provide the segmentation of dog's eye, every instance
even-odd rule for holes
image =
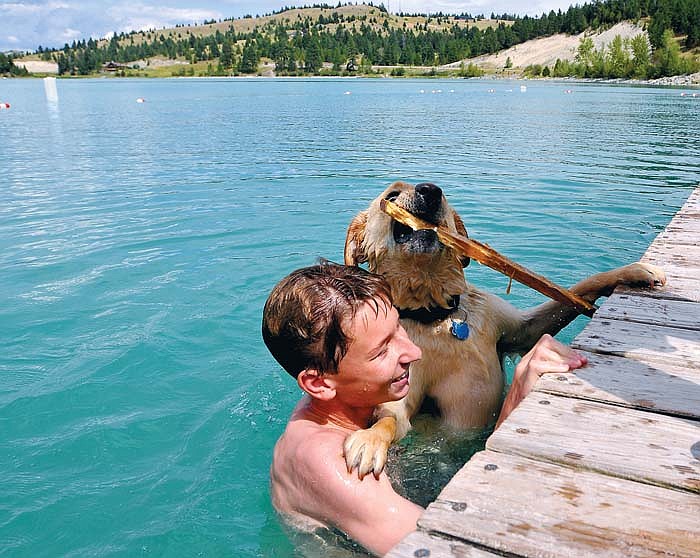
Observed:
[[[397,199],[400,194],[400,191],[391,191],[385,198],[385,199],[392,202]]]

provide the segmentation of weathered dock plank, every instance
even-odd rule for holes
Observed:
[[[409,556],[417,558],[425,558],[429,557],[434,558],[448,557],[461,558],[495,558],[502,555],[478,548],[457,540],[440,537],[430,533],[421,531],[417,531],[410,534],[396,546],[392,550],[387,557]]]
[[[618,320],[594,319],[589,322],[572,344],[573,347],[593,352],[622,356],[639,360],[649,363],[669,363],[693,369],[700,368],[700,331],[649,325],[641,327],[637,324]]]
[[[686,277],[692,279],[696,279],[700,278],[700,247],[692,246],[689,245],[685,246],[674,244],[672,249],[667,245],[661,244],[650,246],[641,259],[641,261],[662,267],[670,279],[677,277]],[[700,233],[695,238],[699,237]]]
[[[676,328],[700,330],[700,318],[698,314],[698,304],[691,301],[684,301],[654,298],[643,296],[643,292],[628,291],[624,293],[613,293],[595,314],[597,319],[615,319]]]
[[[690,215],[681,211],[675,216],[674,216],[665,229],[670,233],[678,233],[689,237],[695,235],[697,239],[697,234],[700,233],[700,225],[695,215]]]
[[[687,264],[692,267],[696,267],[700,266],[700,247],[697,243],[697,237],[688,240],[687,244],[682,243],[683,237],[679,238],[675,237],[671,240],[665,240],[657,238],[650,246],[644,254],[659,259],[656,261],[665,261],[674,262],[680,265]]]
[[[663,243],[679,245],[695,246],[696,244],[697,234],[693,234],[691,222],[694,219],[684,218],[682,219],[678,219],[672,228],[663,230],[656,238],[654,242],[659,244]]]
[[[563,397],[537,392],[525,398],[504,423],[487,440],[486,448],[494,451],[578,467],[614,476],[677,489],[700,493],[700,423],[691,420]]]
[[[643,293],[646,297],[658,299],[670,299],[695,302],[700,302],[700,275],[696,278],[691,278],[673,275],[667,267],[664,267],[669,281],[664,287],[652,290],[645,290]],[[639,294],[639,290],[621,286],[616,289],[616,293],[629,294]]]
[[[687,212],[691,212],[694,208],[700,215],[700,187],[696,187],[690,194],[687,200],[683,206],[681,211]]]
[[[646,558],[666,556],[697,558],[700,548],[700,499],[694,494],[684,493],[520,457],[486,451],[475,455],[470,461],[452,480],[418,522],[421,529],[444,533],[513,556],[545,558],[630,557]],[[430,556],[442,556],[438,551]],[[411,556],[429,556],[423,553]]]
[[[689,369],[664,362],[649,364],[634,360],[614,356],[583,352],[588,358],[588,366],[573,372],[554,374],[545,374],[538,382],[534,390],[588,400],[691,418],[700,419],[700,369]]]
[[[654,298],[666,298],[700,302],[700,247],[697,242],[700,233],[695,235],[680,234],[666,230],[657,237],[644,254],[640,261],[662,267],[667,275],[668,283],[663,288],[643,291],[645,295]],[[619,286],[618,292],[630,293],[639,291]]]
[[[700,215],[700,188],[696,187],[690,194],[680,210],[676,213],[676,217],[682,216],[693,215]]]

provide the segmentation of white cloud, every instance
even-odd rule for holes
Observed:
[[[45,13],[54,10],[64,8],[70,8],[70,5],[62,2],[46,2],[44,3],[35,4],[29,3],[0,3],[0,13],[5,17],[22,16]]]
[[[155,29],[174,26],[175,24],[200,22],[213,19],[217,20],[224,17],[220,12],[212,10],[181,8],[153,5],[147,5],[140,3],[124,3],[111,6],[107,11],[109,18],[117,24],[120,31]]]
[[[61,34],[61,37],[66,41],[71,41],[75,39],[81,38],[82,32],[78,30],[69,28],[65,28]]]
[[[24,15],[37,12],[42,9],[42,6],[37,6],[20,3],[0,3],[0,13],[1,11],[5,17],[10,16]]]
[[[115,2],[100,0],[88,2],[75,2],[71,0],[29,0],[24,2],[0,2],[0,19],[3,29],[13,30],[13,38],[0,35],[0,51],[10,49],[33,50],[40,46],[61,48],[63,44],[74,40],[104,37],[109,33],[168,27],[214,19],[218,20],[231,15],[220,13],[218,4],[214,5],[216,9],[179,7],[178,0],[157,0],[154,5],[145,0],[119,0]]]

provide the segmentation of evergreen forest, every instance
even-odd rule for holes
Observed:
[[[527,67],[525,72],[530,75],[618,78],[653,78],[699,71],[696,53],[700,50],[700,0],[598,0],[533,17],[491,13],[488,25],[479,25],[485,16],[431,14],[416,18],[421,14],[389,14],[383,6],[371,6],[356,16],[341,11],[342,6],[314,5],[314,15],[301,16],[304,10],[288,7],[263,17],[244,16],[254,24],[247,27],[234,25],[242,20],[209,21],[198,27],[177,27],[169,30],[115,34],[108,40],[79,40],[58,49],[38,48],[36,53],[44,60],[56,61],[60,75],[89,75],[100,71],[107,62],[115,62],[124,76],[133,62],[158,57],[183,61],[178,70],[181,75],[194,75],[193,65],[205,66],[204,75],[257,74],[261,60],[274,64],[275,75],[344,75],[350,73],[369,74],[376,65],[394,67],[392,75],[403,75],[403,67],[430,67],[434,76],[437,66],[499,51],[529,40],[559,33],[574,34],[609,27],[623,21],[637,22],[645,26],[648,37],[614,41],[603,51],[596,51],[591,43],[582,40],[575,61],[559,61],[552,67]],[[479,69],[470,64],[461,75],[479,75]],[[283,17],[295,9],[297,17]]]

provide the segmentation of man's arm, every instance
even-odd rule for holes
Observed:
[[[395,493],[387,474],[383,472],[376,478],[369,474],[361,480],[353,473],[348,472],[342,450],[344,434],[337,430],[316,438],[306,449],[306,475],[310,492],[305,500],[308,506],[301,512],[325,524],[334,526],[375,554],[382,556],[416,528],[416,522],[424,509]]]
[[[582,367],[587,363],[586,357],[567,346],[559,342],[549,335],[545,333],[529,352],[524,355],[516,367],[513,381],[500,413],[496,426],[499,426],[533,388],[540,376],[546,373],[561,373]]]

